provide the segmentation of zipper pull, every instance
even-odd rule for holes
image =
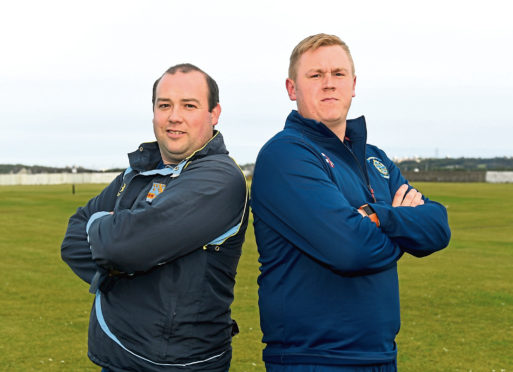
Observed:
[[[377,202],[375,196],[374,191],[369,183],[368,187],[371,193],[371,195],[373,199],[373,200],[375,204]]]

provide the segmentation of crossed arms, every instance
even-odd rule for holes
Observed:
[[[425,256],[446,246],[450,236],[446,211],[443,206],[424,197],[415,190],[411,190],[395,165],[382,154],[390,173],[389,191],[391,196],[392,204],[381,201],[369,204],[376,212],[381,223],[379,228],[368,218],[363,218],[358,211],[360,205],[352,205],[329,176],[324,165],[324,160],[300,141],[282,138],[271,143],[260,153],[254,177],[252,191],[252,205],[256,218],[267,225],[300,250],[342,275],[356,275],[384,270],[394,264],[405,251],[417,256]]]
[[[168,185],[165,191],[150,204],[143,199],[137,201],[129,208],[115,210],[117,194],[123,182],[123,175],[118,176],[107,188],[81,208],[70,218],[68,229],[61,248],[62,257],[79,277],[89,283],[100,268],[128,273],[143,272],[183,256],[199,248],[240,224],[245,207],[246,187],[242,173],[231,164],[205,160],[203,166],[192,165],[176,179],[172,180],[173,186]],[[91,222],[86,232],[87,225],[93,215],[103,211],[100,217]]]

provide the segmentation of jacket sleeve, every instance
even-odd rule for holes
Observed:
[[[113,211],[117,194],[121,186],[123,179],[123,174],[120,174],[113,182],[102,191],[99,195],[92,199],[83,207],[78,208],[75,214],[71,216],[63,242],[61,246],[61,257],[79,277],[88,283],[91,283],[93,277],[98,270],[98,266],[92,259],[89,243],[87,239],[86,226],[92,215],[101,211]]]
[[[267,144],[260,153],[256,165],[252,187],[252,208],[256,218],[263,221],[301,251],[335,271],[343,275],[356,275],[383,270],[395,264],[402,253],[397,243],[394,242],[368,218],[363,218],[344,196],[332,181],[323,166],[324,162],[317,157],[309,147],[298,140],[283,137]]]
[[[442,249],[448,245],[451,235],[446,208],[442,205],[423,196],[425,204],[415,207],[393,207],[384,203],[369,203],[377,214],[380,221],[381,228],[392,240],[398,244],[402,250],[418,257],[425,256]],[[390,176],[389,186],[392,199],[400,185],[409,183],[402,175],[398,167],[381,152],[383,158],[387,162],[387,166]]]
[[[88,233],[93,259],[102,267],[128,273],[147,271],[154,267],[172,261],[208,244],[214,239],[234,233],[242,221],[246,200],[246,183],[242,173],[228,157],[226,162],[204,159],[194,162],[178,177],[170,181],[165,190],[150,203],[143,198],[129,209],[115,210],[113,215],[106,215],[94,220],[89,226]]]

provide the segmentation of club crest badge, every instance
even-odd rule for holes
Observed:
[[[374,157],[370,157],[366,160],[376,168],[381,176],[386,179],[389,179],[389,174],[388,170],[384,164],[383,163],[381,159]]]
[[[151,190],[148,193],[146,199],[147,202],[151,203],[155,197],[161,193],[165,190],[166,186],[165,184],[157,183],[153,183]]]
[[[329,164],[331,168],[334,168],[334,163],[323,153],[320,154],[325,158],[325,161]]]

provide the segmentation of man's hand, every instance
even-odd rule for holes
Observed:
[[[392,204],[393,207],[405,206],[414,207],[425,204],[422,198],[422,194],[416,190],[412,189],[407,193],[408,188],[408,184],[402,184],[398,189],[394,197]]]

